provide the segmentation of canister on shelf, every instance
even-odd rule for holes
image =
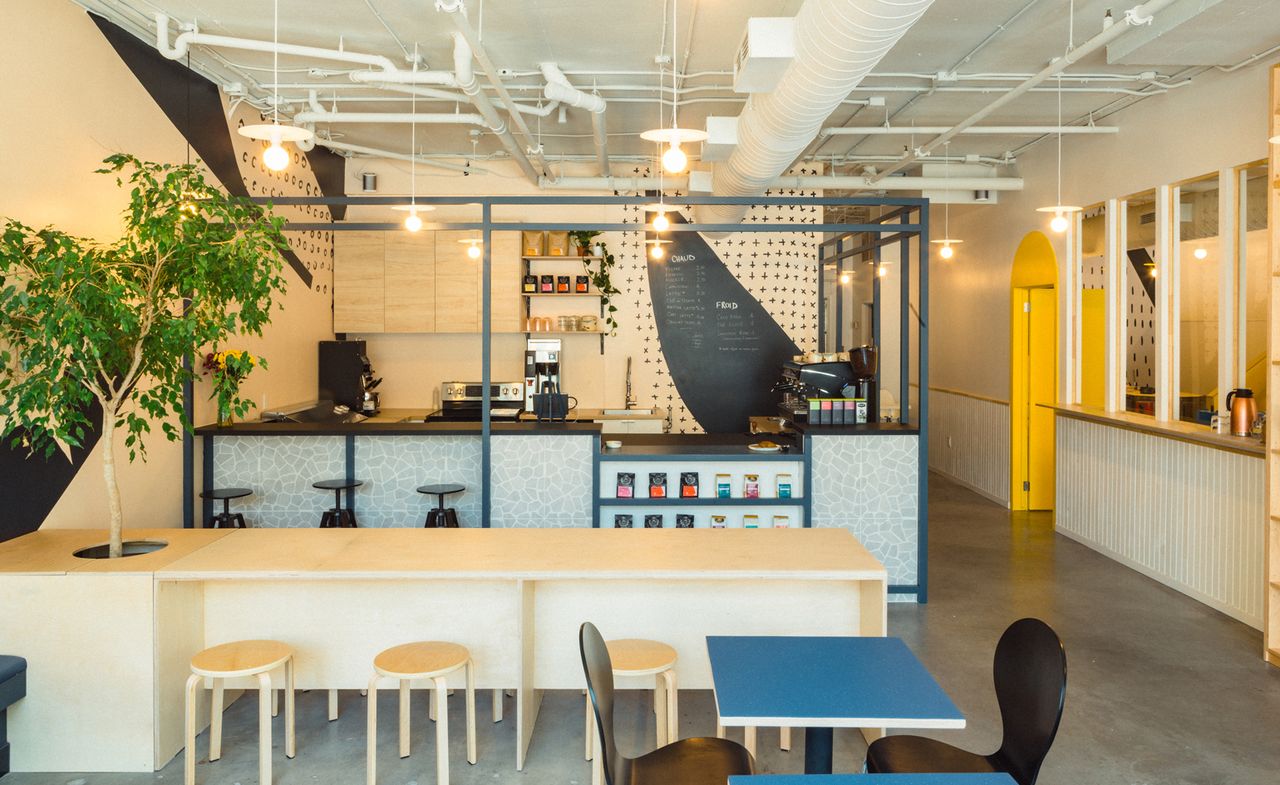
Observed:
[[[759,483],[759,476],[755,474],[746,474],[744,477],[744,489],[743,498],[759,498],[760,494]]]

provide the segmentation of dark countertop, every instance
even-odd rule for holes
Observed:
[[[602,448],[601,460],[613,460],[658,459],[672,457],[688,457],[742,460],[746,459],[761,460],[796,459],[803,454],[799,442],[794,436],[775,434],[607,434],[602,437],[603,441],[614,440],[621,441],[623,446],[617,449]],[[768,440],[785,446],[787,451],[776,453],[757,453],[747,449],[747,444]]]
[[[888,422],[854,425],[810,425],[806,423],[795,423],[793,427],[798,430],[813,436],[846,435],[863,435],[867,436],[888,435],[918,435],[920,431],[918,425],[908,423]]]
[[[437,435],[460,436],[479,436],[482,430],[479,422],[385,422],[368,421],[358,423],[245,422],[223,427],[212,425],[199,427],[195,431],[197,436],[233,437],[238,436],[430,436]],[[492,434],[501,436],[562,434],[571,435],[595,435],[600,433],[601,425],[589,422],[543,423],[524,422],[520,423],[501,422],[490,425]]]

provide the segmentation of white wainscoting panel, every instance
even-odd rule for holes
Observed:
[[[1265,466],[1262,458],[1058,415],[1056,450],[1057,531],[1255,628],[1261,628],[1263,611],[1263,543],[1265,523]]]
[[[939,389],[930,388],[928,464],[930,468],[1007,507],[1010,503],[1010,417],[1008,404]]]

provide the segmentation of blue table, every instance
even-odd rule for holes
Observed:
[[[829,774],[832,770],[832,744],[834,727],[938,729],[963,729],[965,718],[903,641],[886,637],[725,636],[708,636],[707,643],[717,708],[722,726],[750,726],[805,727],[805,773]]]
[[[1015,780],[1007,773],[932,773],[928,774],[870,774],[782,775],[730,776],[728,785],[1017,785]]]

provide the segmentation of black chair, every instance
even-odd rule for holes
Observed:
[[[324,512],[321,519],[320,528],[357,528],[358,524],[353,509],[342,507],[341,494],[345,490],[349,492],[362,485],[364,481],[349,479],[335,479],[315,482],[312,487],[323,490],[332,490],[334,494],[334,507]]]
[[[725,785],[729,776],[754,774],[752,758],[745,748],[733,741],[716,738],[694,738],[682,739],[635,758],[621,756],[615,743],[613,718],[614,702],[613,668],[605,641],[596,627],[588,622],[580,627],[580,652],[600,742],[598,751],[606,785]]]
[[[888,736],[873,742],[867,751],[866,768],[869,773],[945,773],[1006,772],[1021,785],[1033,785],[1058,729],[1064,705],[1067,669],[1064,646],[1054,630],[1041,620],[1026,617],[1010,624],[996,646],[993,668],[995,689],[1002,716],[1003,738],[1000,748],[992,754],[980,755],[929,738],[907,735]]]

